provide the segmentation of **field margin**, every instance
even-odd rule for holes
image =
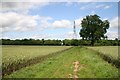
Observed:
[[[103,54],[103,53],[96,50],[91,49],[86,47],[87,49],[97,52],[98,55],[103,59],[109,63],[110,63],[117,68],[120,68],[120,61],[118,57],[118,59],[114,59],[114,58],[106,54]]]
[[[2,77],[4,78],[5,75],[8,75],[14,72],[15,71],[16,71],[24,67],[25,67],[35,64],[39,63],[43,61],[47,58],[52,57],[50,56],[55,56],[61,53],[62,52],[66,51],[73,48],[74,47],[71,47],[60,51],[54,52],[52,53],[41,57],[41,56],[36,57],[32,59],[30,59],[21,63],[17,63],[15,64],[13,63],[11,64],[6,67],[2,67]]]

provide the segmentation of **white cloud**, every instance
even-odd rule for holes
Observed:
[[[65,38],[66,39],[73,39],[74,37],[74,32],[72,31],[67,32],[64,36]]]
[[[43,29],[49,28],[50,29],[52,23],[48,21],[50,21],[54,19],[51,17],[40,17],[39,19],[41,20],[39,21],[40,23],[39,27],[40,25],[40,30],[45,30]]]
[[[68,33],[69,35],[73,35],[75,33],[73,31],[69,31]]]
[[[13,11],[26,14],[29,12],[29,9],[36,8],[39,6],[39,8],[40,8],[49,4],[48,2],[4,2],[0,3],[1,6],[2,4],[2,7],[0,7],[0,11],[3,12]]]
[[[109,31],[105,34],[108,36],[108,39],[112,39],[115,40],[113,39],[118,38],[118,32]]]
[[[65,39],[65,34],[64,33],[54,34],[50,34],[44,33],[46,34],[40,33],[42,34],[35,34],[30,37],[30,38],[37,39],[47,39],[45,40],[50,39],[62,39],[60,40]]]
[[[14,12],[9,12],[7,13],[0,13],[0,21],[2,26],[2,30],[3,32],[10,31],[26,31],[34,29],[37,25],[38,16],[34,16],[26,15],[18,14]]]
[[[105,6],[104,4],[100,4],[102,5],[98,5],[94,8],[101,8]]]
[[[1,29],[0,27],[0,30],[4,31],[2,32],[13,31],[26,31],[31,30],[37,26],[38,26],[38,23],[41,27],[41,30],[43,26],[45,27],[49,25],[47,23],[48,17],[44,17],[44,18],[37,15],[33,16],[28,14],[28,13],[30,10],[31,9],[40,7],[38,8],[40,8],[49,4],[49,2],[50,1],[46,0],[46,2],[41,2],[43,1],[39,2],[30,2],[32,1],[28,2],[26,2],[22,1],[24,2],[19,2],[18,0],[18,2],[14,0],[13,2],[9,1],[11,2],[7,1],[9,2],[5,1],[0,3],[1,6],[2,4],[2,7],[0,7],[0,20],[2,27]],[[41,23],[40,25],[37,21],[39,20]]]
[[[113,39],[118,38],[118,17],[116,17],[114,18],[108,21],[110,21],[110,27],[107,32],[106,34],[108,37],[108,39]]]
[[[112,6],[105,6],[104,9],[107,9],[111,7]]]
[[[95,11],[93,9],[91,13],[93,16],[95,13]]]
[[[110,27],[118,27],[118,17],[116,17],[111,20],[110,21]]]
[[[66,37],[63,39],[73,39],[73,38],[77,39],[81,39],[80,35],[79,34],[79,33],[74,34],[74,32],[72,31],[68,31],[70,32],[65,33],[64,37]]]
[[[106,18],[101,19],[104,21],[104,20],[108,20],[110,19],[106,17]]]
[[[54,28],[73,28],[74,24],[74,21],[66,20],[62,19],[64,20],[57,20],[50,24],[53,24],[51,26]],[[75,23],[76,29],[77,27],[80,28],[81,27],[81,23],[82,17],[81,18],[75,19]]]
[[[87,9],[85,8],[87,7],[83,6],[79,8],[82,10]]]
[[[111,5],[107,5],[102,4],[98,5],[94,8],[101,8],[106,9],[111,8]]]
[[[69,7],[70,6],[74,3],[72,2],[67,2],[66,5],[67,6]]]
[[[118,38],[118,17],[116,17],[114,18],[108,21],[110,21],[110,27],[107,32],[106,34],[108,37],[108,39],[113,39]]]
[[[3,2],[49,2],[47,1],[52,2],[118,2],[120,0],[11,0],[13,1],[7,0],[3,0]]]
[[[64,20],[56,20],[54,22],[51,20],[54,20],[52,17],[46,17],[35,15],[31,16],[33,15],[23,14],[22,14],[14,12],[8,12],[6,13],[0,13],[0,20],[2,27],[1,26],[0,30],[2,30],[2,32],[17,31],[32,31],[37,29],[38,30],[52,29],[59,28],[73,28],[73,21],[67,20],[62,19]],[[78,18],[80,19],[76,19],[75,22],[76,27],[80,27],[81,19],[83,18]]]
[[[50,2],[50,0],[13,0],[12,1],[8,0],[4,0],[1,2]],[[53,0],[51,0],[51,1],[55,1]]]
[[[72,24],[69,20],[57,20],[59,21],[54,21],[52,24],[53,27],[56,28],[72,28],[73,25]]]
[[[36,39],[49,39],[53,38],[54,35],[52,34],[44,34],[40,33],[42,34],[37,34],[36,36],[36,34],[32,36],[31,37],[31,38]]]
[[[39,34],[35,34],[28,38],[41,39],[61,39],[59,40],[68,39],[73,39],[74,35],[73,36],[73,31],[68,31],[70,32],[60,33],[61,32],[54,34],[47,34],[49,33],[43,34],[44,33]],[[80,38],[79,34],[76,34],[76,38],[79,39],[80,39]]]
[[[87,3],[83,6],[80,7],[80,10],[84,10],[89,9],[93,10],[98,9],[108,9],[112,7],[112,5],[102,4],[98,4],[94,2],[89,2]]]

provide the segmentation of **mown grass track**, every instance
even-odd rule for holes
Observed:
[[[73,62],[75,61],[79,61],[80,63],[81,68],[78,72],[78,74],[77,74],[79,78],[117,78],[118,76],[118,69],[102,59],[96,52],[85,48],[78,47],[74,47],[74,48],[68,50],[64,52],[60,52],[62,53],[56,56],[53,56],[46,59],[41,63],[35,64],[37,65],[30,66],[23,68],[22,69],[15,72],[14,73],[4,77],[9,78],[68,78],[70,73],[72,76],[74,72],[73,73],[74,67]]]

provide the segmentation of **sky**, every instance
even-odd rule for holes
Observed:
[[[105,0],[101,2],[97,2],[96,0],[77,0],[75,1],[69,0],[60,1],[58,2],[54,0],[53,2],[46,0],[44,2],[36,0],[28,0],[24,1],[22,0],[21,2],[17,0],[13,0],[13,2],[8,1],[10,0],[6,0],[0,3],[1,7],[0,8],[0,20],[2,27],[0,27],[0,31],[2,35],[0,35],[0,38],[9,39],[25,39],[23,38],[31,39],[29,38],[36,39],[62,39],[60,40],[67,39],[72,39],[74,35],[73,34],[73,30],[74,20],[75,22],[77,39],[81,39],[80,35],[79,34],[81,27],[81,21],[85,16],[90,15],[96,14],[103,20],[108,20],[110,23],[110,27],[105,35],[109,36],[108,37],[108,39],[114,39],[118,37],[118,0]]]

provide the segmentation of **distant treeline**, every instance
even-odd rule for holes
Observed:
[[[43,40],[36,39],[38,40],[32,39],[24,39],[20,40],[18,39],[14,40],[6,39],[1,39],[0,41],[2,44],[3,45],[49,45],[58,46],[62,45],[69,46],[83,46],[81,45],[86,46],[90,46],[91,45],[91,41],[89,40],[75,39],[70,39],[72,40],[67,39],[63,40],[48,40],[50,39],[46,40],[42,39]],[[120,40],[116,39],[114,40],[100,40],[96,41],[94,45],[97,46],[118,46],[119,45],[120,47]]]

